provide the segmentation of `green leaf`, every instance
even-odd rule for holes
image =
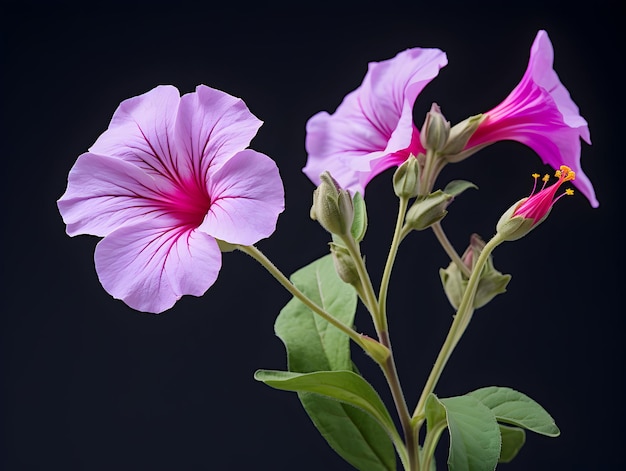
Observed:
[[[479,389],[475,391],[468,393],[468,395],[477,399],[488,408],[492,410],[498,421],[520,427],[546,436],[553,437],[560,435],[560,430],[556,425],[554,420],[546,410],[533,400],[524,394],[510,388],[493,386]]]
[[[254,375],[255,379],[277,389],[296,392],[307,392],[319,394],[339,401],[361,409],[369,414],[391,433],[396,429],[391,417],[384,404],[376,392],[368,382],[352,371],[324,371],[309,373],[300,373],[280,371],[259,370]]]
[[[376,471],[394,471],[396,459],[393,444],[388,433],[372,416],[353,406],[313,393],[299,392],[298,396],[305,410],[322,435],[336,452],[357,469]],[[351,359],[349,338],[342,332],[318,316],[294,297],[281,311],[275,323],[275,333],[283,342],[287,351],[289,371],[299,373],[309,373],[318,371],[343,370],[357,371]],[[327,255],[295,272],[291,277],[292,282],[312,300],[346,325],[353,325],[357,302],[356,291],[337,276],[331,254]]]
[[[341,370],[350,370],[352,363],[350,356],[350,340],[347,335],[317,315],[297,299],[293,297],[281,311],[275,323],[275,332],[285,345],[287,352],[289,370],[302,373],[316,371]],[[353,324],[357,303],[357,296],[355,290],[340,279],[336,273],[331,255],[327,255],[293,273],[291,281],[310,299],[336,318],[349,326]]]
[[[471,182],[463,180],[453,180],[448,183],[444,189],[443,192],[450,195],[457,196],[466,190],[471,188],[478,189],[476,185]]]
[[[525,432],[522,428],[506,426],[501,424],[499,424],[502,442],[500,457],[498,462],[503,463],[507,463],[512,461],[525,443]]]
[[[362,241],[364,239],[368,223],[367,213],[364,199],[360,193],[356,192],[353,198],[354,214],[354,219],[351,228],[351,233],[357,243]]]
[[[450,439],[448,465],[450,471],[494,471],[500,455],[501,440],[499,427],[493,412],[476,399],[470,396],[463,396],[439,399],[432,395],[433,399],[439,402],[446,412],[446,418]]]
[[[316,427],[332,448],[349,463],[357,469],[371,471],[396,471],[396,456],[391,442],[387,433],[369,414],[355,407],[312,393],[297,393],[300,399]]]

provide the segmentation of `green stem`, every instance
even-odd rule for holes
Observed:
[[[470,277],[464,294],[448,334],[426,383],[419,400],[413,415],[413,420],[417,425],[418,430],[424,418],[424,409],[427,398],[433,392],[436,385],[449,358],[468,325],[474,310],[473,305],[474,299],[478,286],[482,270],[492,252],[503,240],[497,233],[484,247],[475,265]]]
[[[236,245],[237,249],[247,254],[256,260],[289,292],[314,312],[349,336],[354,342],[360,346],[367,352],[368,348],[364,343],[360,335],[350,327],[340,321],[313,302],[292,283],[260,250],[253,246],[246,246]]]
[[[470,268],[465,265],[452,245],[444,232],[440,222],[435,222],[431,227],[433,231],[441,245],[452,261],[456,264],[463,274],[469,278],[471,274]]]
[[[410,413],[402,390],[394,359],[389,334],[387,330],[378,332],[380,342],[389,350],[390,354],[386,361],[380,364],[382,370],[388,383],[403,431],[408,455],[408,469],[412,471],[417,469],[419,458],[417,452],[418,448],[417,437],[412,426]]]
[[[412,425],[410,413],[402,390],[393,355],[388,328],[388,322],[386,310],[388,288],[392,270],[402,238],[402,232],[404,220],[408,206],[409,199],[405,197],[400,197],[396,224],[389,252],[381,281],[378,300],[378,318],[376,324],[379,341],[388,348],[390,354],[386,362],[381,365],[392,395],[403,431],[408,452],[409,470],[414,471],[419,469],[418,441]]]
[[[402,239],[402,232],[404,220],[408,206],[408,198],[404,197],[400,197],[399,202],[399,206],[396,224],[392,240],[390,249],[384,269],[379,292],[378,309],[380,318],[378,320],[381,330],[387,330],[388,322],[386,312],[387,294],[392,270],[397,254],[400,243]]]

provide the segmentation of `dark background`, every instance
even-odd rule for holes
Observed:
[[[162,315],[139,314],[109,296],[99,285],[92,260],[96,237],[68,237],[55,203],[65,189],[67,174],[76,159],[104,131],[119,102],[162,84],[173,84],[186,94],[200,82],[243,98],[253,113],[265,122],[251,146],[277,160],[286,187],[286,208],[272,237],[257,244],[287,275],[326,253],[327,234],[308,218],[313,186],[300,171],[305,164],[304,127],[307,119],[320,110],[334,111],[344,95],[360,84],[368,62],[387,59],[409,47],[439,47],[448,53],[449,64],[416,100],[418,125],[434,100],[453,123],[497,105],[518,82],[526,68],[530,46],[538,29],[546,29],[555,47],[555,68],[589,123],[593,146],[583,145],[582,162],[602,205],[594,211],[580,194],[559,202],[549,219],[526,238],[500,247],[494,255],[498,269],[514,275],[507,293],[478,311],[435,391],[443,398],[489,385],[511,386],[533,397],[553,415],[563,434],[555,440],[529,433],[519,457],[501,470],[616,470],[624,466],[624,333],[622,236],[617,227],[625,212],[617,193],[623,156],[623,19],[615,2],[566,7],[545,2],[468,7],[450,2],[389,2],[338,8],[338,4],[308,3],[291,10],[264,5],[160,4],[5,4],[1,17],[4,276],[1,321],[2,433],[0,468],[7,470],[302,470],[351,468],[327,446],[302,409],[295,394],[274,390],[252,379],[257,368],[286,369],[283,344],[273,333],[274,318],[290,297],[256,262],[239,253],[225,254],[220,278],[202,298],[186,297]],[[448,262],[430,232],[412,234],[403,246],[391,284],[390,325],[400,373],[411,410],[450,323],[452,312],[439,285],[438,270]],[[532,150],[515,143],[499,143],[460,164],[447,167],[440,181],[464,177],[481,187],[460,196],[443,223],[459,253],[473,231],[488,239],[501,212],[531,190],[530,173],[546,171]],[[387,171],[368,186],[369,231],[363,249],[377,285],[395,218],[396,204]],[[366,358],[356,355],[360,369],[389,401],[380,373]],[[359,310],[357,324],[362,331],[372,332],[367,316]],[[437,456],[445,469],[445,440]]]

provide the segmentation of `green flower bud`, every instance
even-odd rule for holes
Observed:
[[[393,184],[395,193],[398,197],[413,198],[419,194],[420,164],[412,153],[407,160],[403,164],[398,167],[393,176]]]
[[[360,336],[362,343],[361,345],[368,355],[372,357],[377,363],[381,364],[387,361],[390,355],[389,349],[379,342],[366,335],[362,334]]]
[[[318,221],[322,227],[331,233],[341,236],[349,235],[352,225],[354,217],[354,209],[352,199],[348,191],[341,188],[337,182],[332,177],[329,172],[325,171],[320,175],[321,183],[314,191],[313,196],[313,202],[310,213],[311,218]]]
[[[333,259],[336,272],[342,281],[356,287],[360,286],[361,282],[359,274],[353,259],[350,254],[347,248],[341,245],[333,243],[330,243],[330,248]]]
[[[437,152],[444,148],[447,142],[450,131],[450,122],[445,120],[445,118],[441,112],[440,107],[435,103],[433,103],[429,112],[428,112],[420,134],[420,142],[425,149]]]
[[[428,195],[417,199],[408,211],[405,220],[406,223],[411,229],[420,231],[429,227],[433,224],[441,220],[447,213],[447,208],[454,196],[438,190]]]
[[[489,302],[497,295],[505,292],[511,276],[507,274],[503,274],[494,268],[492,257],[490,256],[482,271],[474,300],[473,307],[477,309],[485,305]],[[440,277],[447,297],[452,306],[456,309],[458,309],[465,292],[469,279],[459,268],[453,261],[446,269],[440,269]],[[485,245],[484,241],[476,234],[473,234],[470,239],[470,243],[462,257],[463,263],[471,270],[473,271],[474,265]]]
[[[449,134],[448,139],[445,145],[441,150],[441,155],[451,156],[450,161],[455,162],[463,159],[461,157],[455,158],[455,156],[461,155],[469,140],[486,117],[486,115],[480,114],[468,118],[462,121],[451,128]]]

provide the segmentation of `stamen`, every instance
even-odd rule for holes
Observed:
[[[534,182],[532,190],[530,194],[532,196],[535,192],[537,185],[537,181],[540,176],[538,173],[534,173],[531,175],[534,179]]]
[[[570,188],[566,188],[568,189],[565,189],[565,194],[568,196],[572,196],[574,194],[574,190]]]

